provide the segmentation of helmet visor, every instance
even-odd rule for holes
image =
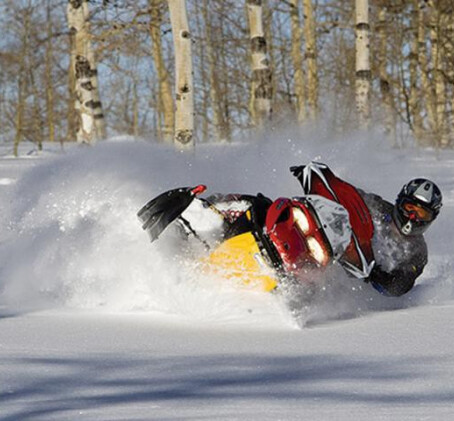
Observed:
[[[432,210],[425,207],[417,203],[412,202],[407,200],[402,203],[402,207],[404,214],[412,220],[416,220],[422,222],[429,222],[433,221],[434,217],[434,213]]]

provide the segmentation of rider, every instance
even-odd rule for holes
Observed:
[[[432,182],[423,178],[414,179],[404,185],[399,194],[394,205],[377,195],[365,192],[356,188],[346,191],[345,186],[354,187],[335,176],[326,165],[319,163],[311,163],[306,166],[292,167],[291,171],[299,180],[306,194],[324,194],[322,185],[328,188],[333,199],[346,206],[342,202],[346,200],[351,219],[359,207],[364,212],[364,204],[372,221],[373,229],[373,237],[365,240],[360,248],[368,258],[364,264],[362,273],[349,270],[347,256],[347,263],[344,267],[359,278],[364,278],[366,282],[370,282],[377,290],[386,295],[397,296],[403,295],[413,287],[416,279],[422,273],[427,261],[427,246],[424,239],[423,234],[439,214],[442,203],[442,196],[438,187]],[[359,195],[362,201],[356,200],[352,208],[350,200],[355,190]],[[351,222],[360,244],[364,237],[360,229],[355,231],[354,221]],[[367,256],[367,246],[371,247],[372,255]],[[345,198],[345,192],[349,197]]]
[[[206,189],[204,185],[193,188],[181,188],[166,192],[149,202],[139,213],[144,229],[148,231],[152,240],[156,239],[165,228],[175,220],[188,237],[197,239],[197,243],[209,250],[221,242],[248,232],[253,232],[257,243],[276,269],[292,272],[292,268],[299,270],[300,259],[298,253],[311,252],[301,241],[299,234],[293,228],[293,223],[298,224],[294,208],[300,208],[310,220],[310,209],[315,210],[318,215],[325,209],[329,214],[338,213],[330,223],[324,218],[325,223],[313,232],[316,237],[321,230],[320,242],[337,237],[339,247],[335,250],[333,241],[329,241],[333,257],[352,275],[371,283],[377,290],[386,295],[397,296],[403,295],[411,289],[427,263],[427,248],[423,234],[437,216],[441,207],[442,196],[440,190],[433,182],[421,178],[412,180],[403,187],[394,205],[375,194],[367,193],[336,177],[326,165],[319,163],[311,163],[305,166],[294,167],[290,169],[300,182],[305,196],[291,199],[280,198],[273,202],[262,195],[214,195],[205,199],[193,200]],[[325,263],[322,255],[316,263]],[[342,233],[349,233],[346,241]],[[328,201],[320,203],[320,197]],[[334,201],[341,207],[333,207]],[[313,249],[311,255],[317,257]],[[313,208],[318,202],[318,209]]]

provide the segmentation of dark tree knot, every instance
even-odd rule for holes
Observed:
[[[370,25],[367,23],[359,23],[356,25],[356,29],[359,30],[365,30],[369,31],[370,29]]]
[[[97,108],[101,108],[102,105],[100,101],[88,100],[85,104],[86,107],[93,110]]]
[[[175,138],[178,143],[185,145],[191,142],[193,135],[191,130],[185,129],[187,130],[182,130],[177,133]]]
[[[251,47],[252,53],[262,53],[266,54],[267,48],[267,44],[265,38],[262,36],[257,36],[259,37],[255,37],[251,38]]]
[[[358,79],[365,80],[370,80],[371,78],[371,71],[369,70],[360,70],[356,72],[356,76]]]
[[[75,68],[76,78],[77,79],[85,78],[89,78],[96,75],[97,71],[91,69],[89,61],[84,56],[78,55],[76,58]]]
[[[77,9],[81,7],[83,2],[83,0],[69,0],[69,4],[75,9]]]

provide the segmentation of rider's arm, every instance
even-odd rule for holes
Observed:
[[[378,265],[374,267],[370,275],[367,279],[376,289],[385,295],[396,296],[400,296],[410,291],[413,287],[417,278],[421,275],[427,262],[427,248],[425,242],[422,242],[420,248],[421,248],[420,252],[413,255],[410,261],[402,263],[399,267],[390,271],[386,271]]]

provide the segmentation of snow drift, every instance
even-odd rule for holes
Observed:
[[[391,151],[376,137],[347,139],[330,140],[314,138],[309,134],[302,136],[278,134],[262,142],[199,146],[195,155],[186,155],[165,147],[143,142],[105,142],[93,148],[73,150],[61,157],[44,160],[21,177],[7,198],[9,205],[0,219],[2,236],[0,244],[0,305],[13,310],[27,310],[57,307],[114,311],[156,312],[218,322],[293,323],[279,299],[271,295],[235,288],[217,279],[206,279],[185,263],[175,258],[175,247],[170,238],[150,244],[136,217],[137,211],[153,196],[177,186],[208,185],[208,192],[262,193],[273,198],[300,194],[299,184],[288,171],[289,166],[319,160],[328,164],[337,174],[363,189],[375,192],[392,201],[402,184],[415,176],[426,176],[438,183],[444,193],[445,204],[440,216],[427,236],[431,259],[418,288],[403,298],[393,299],[383,297],[361,282],[349,279],[335,268],[326,274],[322,287],[309,302],[292,291],[292,305],[302,323],[323,321],[329,318],[354,317],[365,312],[433,302],[454,297],[449,252],[453,232],[451,223],[454,186],[443,184],[452,161],[437,161],[435,155],[420,159],[415,151]]]

